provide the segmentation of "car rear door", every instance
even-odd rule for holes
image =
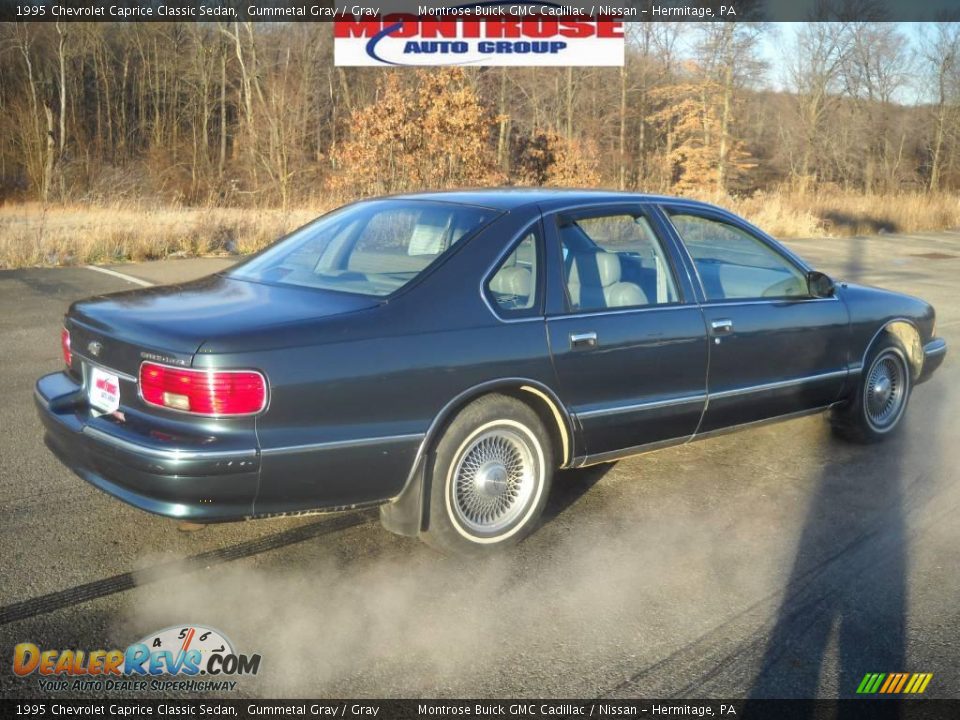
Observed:
[[[704,411],[707,344],[704,322],[688,276],[662,219],[641,203],[581,207],[544,214],[550,262],[547,331],[562,398],[581,428],[577,455],[592,463],[643,447],[692,436]]]
[[[688,254],[686,259],[698,280],[707,332],[710,336],[708,406],[698,433],[823,407],[837,400],[847,376],[846,357],[849,329],[848,312],[839,297],[815,298],[809,296],[806,279],[807,268],[796,258],[735,217],[719,211],[692,206],[667,204],[662,207]]]

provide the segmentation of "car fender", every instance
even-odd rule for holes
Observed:
[[[896,338],[902,346],[904,350],[911,369],[912,380],[916,381],[923,369],[924,359],[923,345],[920,330],[912,320],[903,317],[899,317],[887,321],[874,334],[863,353],[860,363],[861,371],[866,369],[867,356],[883,334],[889,334]]]

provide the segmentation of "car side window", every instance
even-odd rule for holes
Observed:
[[[798,268],[760,239],[729,223],[688,213],[670,211],[671,219],[694,262],[708,300],[768,299],[806,297],[809,293],[805,274]]]
[[[492,303],[499,313],[505,315],[530,315],[536,308],[541,262],[538,235],[535,231],[530,231],[517,244],[514,249],[500,265],[488,281],[485,289]]]
[[[679,297],[672,271],[662,246],[646,217],[622,212],[586,217],[558,217],[558,228],[564,264],[564,276],[571,308],[575,311],[593,311],[607,309],[652,306],[677,302]]]

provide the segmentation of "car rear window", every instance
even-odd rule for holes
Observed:
[[[305,226],[230,271],[232,277],[276,284],[292,285],[375,296],[386,296],[398,290],[422,273],[461,240],[475,233],[494,219],[499,213],[491,209],[437,202],[406,200],[382,200],[357,203],[328,214]]]

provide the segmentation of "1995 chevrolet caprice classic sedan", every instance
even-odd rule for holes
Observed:
[[[860,442],[878,441],[900,427],[911,391],[942,363],[947,344],[935,336],[935,313],[927,302],[900,294],[831,280],[747,222],[720,209],[690,200],[619,193],[530,189],[417,194],[358,202],[326,215],[227,271],[192,282],[94,297],[71,305],[61,335],[66,370],[39,379],[35,395],[49,446],[80,477],[127,503],[159,515],[208,522],[379,505],[383,526],[451,552],[485,552],[519,541],[537,524],[556,470],[599,463],[757,423],[828,409],[839,435]]]

